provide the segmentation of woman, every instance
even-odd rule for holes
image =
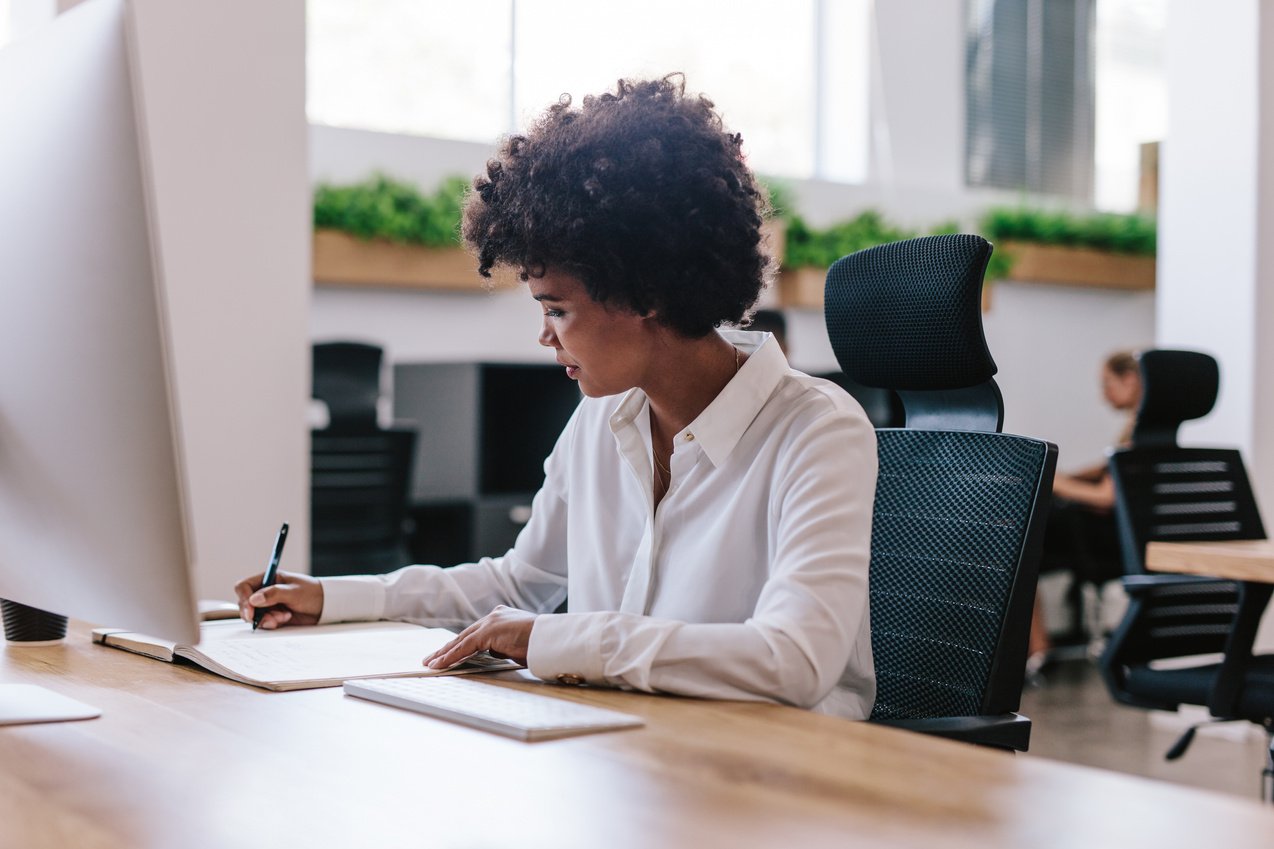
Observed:
[[[1141,385],[1139,367],[1135,354],[1127,351],[1120,351],[1110,355],[1102,366],[1101,379],[1103,397],[1112,408],[1127,415],[1128,419],[1117,443],[1117,447],[1126,447],[1130,441],[1134,415],[1141,399]],[[1054,486],[1054,497],[1108,513],[1114,507],[1114,490],[1107,463],[1104,461],[1073,473],[1056,475]]]
[[[1108,464],[1104,461],[1070,474],[1057,474],[1053,487],[1053,500],[1045,535],[1041,572],[1068,571],[1072,577],[1067,599],[1072,611],[1074,637],[1084,639],[1082,589],[1084,582],[1098,586],[1121,575],[1117,534],[1113,513],[1115,494]],[[1118,439],[1117,447],[1126,447],[1130,442],[1134,416],[1141,399],[1141,384],[1139,366],[1135,353],[1120,350],[1110,355],[1102,365],[1101,380],[1103,398],[1113,409],[1127,414],[1128,419]],[[1028,670],[1034,674],[1046,663],[1051,641],[1037,596],[1030,638]]]
[[[874,695],[867,594],[870,525],[876,473],[875,434],[858,405],[838,387],[791,370],[771,335],[717,328],[745,321],[771,265],[759,235],[766,197],[743,160],[740,136],[725,131],[709,100],[687,94],[676,75],[651,81],[627,81],[574,109],[565,95],[524,134],[508,137],[467,200],[463,233],[485,276],[496,266],[517,269],[544,313],[539,342],[551,349],[585,396],[545,464],[546,480],[533,502],[531,518],[509,553],[451,569],[414,565],[388,575],[325,579],[286,574],[278,585],[260,591],[260,575],[236,586],[244,617],[268,605],[263,627],[386,617],[464,630],[425,663],[445,669],[482,649],[518,660],[543,679],[717,698],[771,700],[862,719],[870,713]],[[568,596],[569,613],[549,614]]]

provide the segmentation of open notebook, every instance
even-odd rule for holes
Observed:
[[[202,622],[200,642],[193,647],[137,633],[106,628],[94,629],[92,641],[171,663],[180,657],[231,680],[276,691],[340,686],[347,679],[444,675],[521,668],[517,663],[480,654],[449,670],[434,671],[423,666],[422,660],[455,636],[451,631],[399,622],[363,622],[252,631],[250,624],[237,619]]]

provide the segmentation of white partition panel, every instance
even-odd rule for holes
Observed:
[[[136,0],[133,4],[142,144],[147,156],[157,255],[170,310],[180,421],[186,449],[199,595],[228,598],[236,578],[264,567],[279,522],[290,521],[293,536],[284,557],[284,569],[308,569],[308,437],[306,417],[309,382],[308,312],[310,219],[304,86],[305,16],[303,0]]]

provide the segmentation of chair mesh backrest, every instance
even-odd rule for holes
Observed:
[[[1126,574],[1144,573],[1144,552],[1148,541],[1250,540],[1266,538],[1255,498],[1239,452],[1233,449],[1168,447],[1120,449],[1111,455],[1110,468],[1116,491],[1116,513]]]
[[[1221,653],[1225,650],[1243,599],[1240,586],[1233,582],[1216,580],[1179,584],[1171,583],[1153,586],[1139,593],[1133,601],[1137,627],[1122,630],[1119,643],[1118,662],[1124,665],[1147,663],[1151,660]]]
[[[351,434],[333,434],[322,431],[311,432],[311,567],[315,575],[386,571],[405,565],[404,529],[416,431],[404,429]]]
[[[832,347],[842,370],[854,380],[868,386],[899,390],[941,390],[975,386],[991,379],[997,370],[986,344],[981,321],[981,287],[992,245],[977,235],[960,234],[922,237],[873,247],[842,258],[829,268],[825,293],[825,318]]]
[[[1025,656],[1025,627],[1034,593],[1038,556],[1030,550],[1037,543],[1043,511],[1035,511],[1043,477],[1050,479],[1055,452],[1043,441],[1002,434],[881,429],[878,434],[879,474],[873,523],[870,583],[872,642],[877,680],[877,697],[872,719],[886,719],[976,715],[1016,710],[1019,701]],[[1021,647],[1007,643],[1020,637]]]
[[[1265,531],[1241,457],[1236,449],[1161,447],[1122,449],[1111,454],[1110,470],[1116,489],[1116,513],[1125,573],[1134,574],[1145,572],[1144,553],[1149,541],[1264,540]],[[1242,600],[1239,586],[1231,582],[1217,581],[1182,585],[1157,586],[1139,596],[1135,610],[1137,627],[1126,630],[1120,643],[1119,662],[1127,665],[1156,659],[1223,652]]]

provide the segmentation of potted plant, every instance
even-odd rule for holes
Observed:
[[[868,209],[849,219],[822,229],[812,228],[798,214],[784,214],[785,230],[785,249],[781,259],[781,270],[779,278],[779,304],[783,307],[822,308],[826,271],[836,260],[851,253],[881,244],[912,238],[922,234],[888,222],[878,210]],[[958,223],[953,221],[940,224],[928,230],[929,235],[961,232]],[[1002,257],[993,256],[994,267],[987,273],[1000,272],[1006,263]]]
[[[982,233],[1013,260],[1006,279],[1137,290],[1153,289],[1155,284],[1156,224],[1153,218],[1134,215],[1093,214],[1085,215],[1021,208],[993,208],[981,220]]]
[[[361,183],[346,186],[318,185],[314,195],[313,275],[319,285],[338,285],[475,290],[484,288],[488,283],[476,273],[477,261],[460,247],[459,234],[461,208],[467,184],[463,177],[447,177],[432,194],[424,194],[411,185],[378,174]]]

